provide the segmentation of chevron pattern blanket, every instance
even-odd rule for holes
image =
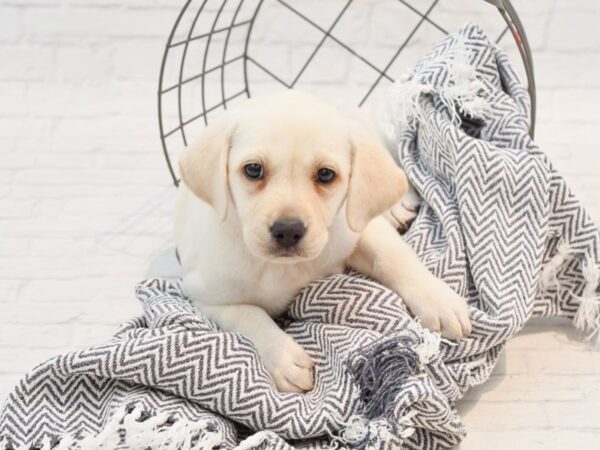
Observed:
[[[251,343],[239,334],[221,332],[189,303],[179,281],[147,280],[136,289],[144,314],[124,324],[108,343],[56,357],[31,370],[11,392],[0,415],[0,448],[23,448],[238,449],[348,448],[357,449],[436,449],[456,446],[466,434],[454,405],[467,389],[486,380],[506,343],[533,316],[566,316],[597,338],[600,321],[600,234],[558,173],[528,135],[528,99],[504,53],[489,41],[478,27],[470,25],[444,39],[416,64],[411,74],[394,88],[386,128],[395,144],[398,159],[425,202],[405,238],[433,272],[470,300],[474,328],[471,336],[459,342],[446,341],[420,327],[393,292],[355,273],[340,274],[311,284],[297,296],[281,324],[310,354],[316,363],[316,389],[305,395],[276,392]]]

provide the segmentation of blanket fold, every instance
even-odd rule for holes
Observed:
[[[423,199],[418,216],[404,237],[429,269],[469,301],[473,323],[473,334],[458,342],[447,341],[421,327],[394,292],[354,272],[336,275],[309,284],[290,306],[284,328],[316,362],[315,389],[307,394],[278,393],[250,341],[237,333],[222,332],[190,303],[179,280],[146,280],[135,288],[144,313],[122,325],[110,342],[53,358],[28,372],[9,395],[0,414],[0,449],[28,448],[85,449],[323,449],[330,448],[373,449],[407,448],[432,450],[456,446],[467,433],[454,405],[470,387],[486,381],[508,339],[520,330],[531,316],[564,316],[593,339],[600,339],[600,233],[551,163],[528,135],[529,98],[503,51],[489,41],[477,25],[468,25],[448,36],[421,58],[402,82],[392,88],[384,126],[396,158]]]

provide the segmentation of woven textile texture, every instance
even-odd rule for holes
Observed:
[[[405,237],[431,271],[470,301],[474,330],[469,337],[459,342],[446,341],[422,328],[395,293],[356,273],[339,274],[308,285],[293,302],[281,325],[307,350],[316,363],[316,389],[305,395],[276,392],[251,343],[239,334],[221,332],[188,302],[179,280],[146,280],[135,290],[144,314],[125,323],[108,343],[55,357],[31,370],[11,392],[0,414],[0,448],[138,448],[253,449],[332,448],[377,449],[402,448],[431,450],[456,446],[467,433],[453,405],[469,388],[487,380],[506,342],[533,316],[566,316],[595,340],[600,326],[600,233],[542,151],[528,136],[528,97],[505,56],[475,25],[469,25],[435,45],[390,92],[390,103],[383,122],[395,155],[424,201],[418,215]]]

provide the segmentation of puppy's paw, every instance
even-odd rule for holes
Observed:
[[[416,217],[418,210],[418,206],[412,206],[399,202],[383,214],[390,224],[401,233],[405,233],[408,229]]]
[[[285,335],[285,341],[280,345],[270,347],[266,352],[260,352],[264,364],[272,378],[277,388],[281,392],[293,392],[300,393],[309,391],[313,389],[314,385],[313,377],[314,373],[314,363],[311,358],[302,347],[295,342],[291,337]]]
[[[432,288],[424,290],[421,294],[407,305],[413,314],[420,319],[422,325],[427,328],[433,331],[440,332],[443,337],[450,339],[459,339],[467,336],[471,333],[472,329],[468,305],[465,299],[454,292],[450,287],[440,280],[435,279],[438,282],[434,282]]]
[[[409,189],[399,202],[393,206],[383,214],[390,224],[402,234],[406,232],[416,217],[422,200],[412,185],[410,185]]]

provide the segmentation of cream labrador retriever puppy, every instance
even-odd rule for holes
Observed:
[[[468,335],[471,330],[468,307],[464,299],[428,271],[394,228],[382,215],[400,200],[407,189],[407,179],[377,138],[362,125],[330,106],[309,95],[293,91],[285,91],[270,96],[248,100],[236,111],[228,111],[206,128],[196,143],[186,149],[180,159],[181,182],[176,205],[176,243],[183,271],[184,288],[197,307],[224,330],[238,332],[252,341],[279,391],[302,392],[313,388],[313,362],[304,349],[276,325],[272,318],[284,312],[295,295],[310,282],[342,271],[349,266],[379,281],[398,293],[411,311],[427,327],[453,340]]]

